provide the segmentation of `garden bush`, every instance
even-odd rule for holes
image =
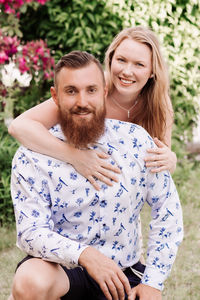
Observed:
[[[200,33],[199,29],[200,23],[199,19],[200,3],[198,0],[172,0],[168,1],[152,0],[135,1],[129,0],[92,1],[84,0],[54,0],[46,3],[42,10],[35,10],[30,6],[26,13],[20,19],[21,25],[25,39],[34,39],[35,37],[46,38],[49,47],[55,51],[56,60],[65,53],[75,49],[90,51],[97,56],[103,61],[105,51],[115,34],[119,32],[123,27],[139,25],[148,26],[154,30],[163,46],[163,51],[169,64],[171,87],[170,93],[175,113],[175,124],[173,134],[173,140],[182,143],[191,138],[192,129],[195,124],[199,106],[198,102],[200,77],[199,50],[198,42],[200,38]],[[33,32],[33,25],[37,29]]]
[[[175,120],[175,124],[173,132],[173,142],[179,141],[179,146],[183,147],[186,141],[192,137],[192,130],[196,123],[198,112],[199,114],[200,70],[199,50],[200,30],[200,17],[199,19],[200,4],[199,0],[171,0],[167,1],[153,0],[144,1],[136,0],[125,0],[123,1],[113,0],[113,3],[115,3],[116,11],[121,13],[126,20],[123,26],[132,26],[139,25],[148,26],[154,30],[163,46],[162,49],[169,65],[171,88],[170,93],[175,113],[174,116]],[[119,2],[122,4],[119,10]]]
[[[180,185],[189,178],[190,171],[195,165],[191,158],[189,162],[185,146],[186,142],[192,138],[192,129],[196,121],[196,117],[199,112],[199,105],[198,101],[200,76],[199,51],[198,42],[200,38],[200,23],[199,18],[200,4],[198,0],[171,0],[167,1],[153,0],[108,0],[98,0],[94,1],[84,0],[50,0],[26,1],[8,0],[12,2],[19,2],[23,4],[12,14],[6,14],[2,9],[1,14],[1,26],[2,34],[6,34],[17,40],[17,36],[22,40],[24,45],[28,45],[33,41],[43,40],[51,51],[56,61],[64,54],[75,49],[85,50],[91,52],[103,62],[105,51],[113,38],[122,28],[137,25],[149,26],[156,34],[161,42],[164,55],[169,65],[171,87],[170,94],[174,109],[174,127],[172,141],[172,149],[178,154],[178,166],[174,176],[176,183]],[[9,175],[11,158],[17,146],[16,142],[7,135],[5,125],[0,123],[2,131],[1,144],[3,150],[0,160],[7,156],[7,165],[1,163],[0,188],[0,207],[1,223],[12,219],[12,207],[9,198]],[[51,81],[40,80],[40,85],[33,79],[29,88],[22,88],[15,93],[15,101],[14,116],[43,100],[49,96],[49,88]],[[0,8],[6,1],[1,0]],[[0,63],[3,58],[0,50]],[[39,6],[39,2],[46,5]],[[0,111],[5,107],[1,106]]]
[[[0,209],[0,225],[12,223],[14,220],[13,208],[11,199],[10,190],[10,182],[11,166],[11,162],[18,145],[17,141],[10,136],[7,132],[7,128],[2,121],[1,123],[0,121],[0,150],[1,148],[0,155]]]
[[[105,50],[113,38],[123,27],[123,16],[119,16],[119,14],[113,11],[110,1],[99,0],[95,1],[81,0],[54,0],[46,3],[42,10],[34,10],[34,8],[29,6],[26,12],[20,19],[21,28],[23,28],[23,35],[25,40],[35,39],[35,37],[39,38],[46,39],[48,46],[55,51],[56,60],[66,53],[72,50],[83,50],[91,52],[103,62]],[[31,30],[35,27],[35,31]]]
[[[50,50],[42,39],[38,40],[24,42],[20,38],[22,34],[19,28],[19,12],[23,11],[23,4],[26,6],[33,1],[26,2],[15,0],[2,0],[0,3],[1,20],[0,39],[0,150],[1,148],[0,157],[0,225],[12,222],[14,218],[10,192],[10,184],[11,162],[14,154],[18,145],[16,141],[8,134],[6,125],[15,117],[41,100],[47,97],[47,90],[53,77],[54,60],[51,56]],[[36,5],[40,2],[46,3],[46,0],[37,0]],[[16,28],[9,27],[15,23],[16,23]]]

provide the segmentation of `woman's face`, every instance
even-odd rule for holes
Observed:
[[[121,42],[121,43],[116,49],[112,59],[111,66],[111,78],[113,82],[115,88],[118,93],[125,96],[131,98],[138,95],[152,74],[152,53],[150,48],[145,44],[136,41],[132,39],[127,38]]]

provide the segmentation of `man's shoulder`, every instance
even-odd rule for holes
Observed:
[[[115,132],[119,134],[122,134],[128,138],[138,138],[140,139],[152,141],[152,138],[144,128],[134,123],[122,121],[114,119],[106,119],[106,131],[107,133],[111,133]]]
[[[15,164],[20,165],[21,169],[23,167],[25,167],[31,163],[32,162],[38,162],[40,157],[42,154],[35,152],[21,145],[17,150],[13,158],[12,163]]]

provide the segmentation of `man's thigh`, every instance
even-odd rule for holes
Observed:
[[[95,281],[87,272],[84,268],[80,268],[80,267],[74,269],[70,269],[70,270],[64,267],[63,268],[66,273],[70,283],[70,287],[69,291],[65,296],[60,299],[65,300],[77,300],[75,299],[82,300],[106,300],[106,298],[99,286]],[[139,284],[141,280],[137,275],[132,272],[130,268],[129,268],[124,272],[128,279],[132,288]],[[134,268],[142,274],[144,272],[145,266],[139,262],[133,266]],[[140,300],[137,296],[135,300]],[[127,294],[125,298],[126,300],[128,299]]]
[[[68,292],[69,288],[69,280],[65,272],[62,267],[58,264],[50,262],[45,261],[39,258],[27,257],[21,262],[19,264],[16,271],[14,279],[14,287],[20,287],[21,283],[25,283],[29,286],[32,286],[39,290],[41,287],[44,291],[46,289],[51,292],[53,298],[57,299],[64,295]]]
[[[93,300],[102,299],[106,300],[99,286],[91,276],[87,273],[86,269],[85,269],[81,267],[77,267],[73,269],[68,269],[65,267],[63,267],[69,279],[69,286],[70,284],[69,292],[64,296],[60,298],[63,300]],[[104,298],[99,298],[101,296]]]

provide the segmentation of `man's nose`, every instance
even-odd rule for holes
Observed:
[[[77,106],[82,107],[86,107],[88,104],[87,98],[85,94],[86,93],[80,93],[77,95],[76,104]]]

